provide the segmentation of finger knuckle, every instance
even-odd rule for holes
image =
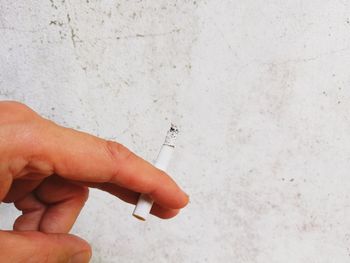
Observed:
[[[6,114],[10,113],[13,119],[14,118],[18,118],[26,116],[29,114],[31,115],[35,115],[35,113],[31,108],[24,104],[16,101],[5,101],[0,103],[0,111],[2,114]]]
[[[107,141],[106,143],[106,147],[108,154],[112,159],[113,160],[117,162],[124,162],[130,160],[133,156],[133,154],[128,148],[121,144],[116,142],[111,141]]]
[[[114,164],[114,171],[112,176],[115,177],[113,178],[118,177],[122,168],[132,163],[135,156],[128,148],[119,143],[111,141],[107,141],[106,143],[106,147],[107,153],[111,159]]]

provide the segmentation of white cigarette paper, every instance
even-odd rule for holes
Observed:
[[[163,144],[156,160],[154,163],[154,166],[161,170],[166,171],[174,150],[177,136],[179,132],[178,128],[173,124],[171,124],[171,127],[167,134],[164,144]],[[147,217],[151,210],[153,203],[153,201],[151,197],[145,194],[141,194],[139,198],[138,202],[132,215],[138,219],[145,221]]]

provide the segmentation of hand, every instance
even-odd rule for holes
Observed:
[[[140,193],[146,193],[151,195],[155,202],[151,213],[161,218],[170,218],[176,215],[188,202],[188,197],[169,176],[134,154],[125,147],[115,142],[108,141],[80,132],[59,126],[52,122],[39,116],[25,105],[14,102],[0,102],[0,201],[12,203],[23,213],[16,220],[14,224],[14,231],[0,231],[0,262],[76,262],[81,263],[88,262],[91,256],[91,248],[86,242],[79,238],[68,234],[88,196],[88,187],[94,187],[110,193],[126,202],[135,204]]]

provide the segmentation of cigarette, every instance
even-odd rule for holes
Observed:
[[[161,170],[166,171],[174,150],[177,136],[179,131],[176,125],[172,124],[166,136],[164,143],[161,148],[157,158],[155,162],[154,161],[154,166]],[[145,221],[152,208],[153,202],[152,198],[146,194],[141,194],[139,198],[133,213],[133,216],[140,220]]]

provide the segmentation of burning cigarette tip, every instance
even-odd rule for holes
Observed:
[[[177,126],[173,123],[171,123],[170,132],[173,132],[177,134],[179,133],[179,130]]]
[[[172,147],[175,147],[176,140],[178,133],[179,135],[179,130],[177,126],[176,125],[172,123],[170,128],[165,139],[164,145],[168,145]]]

